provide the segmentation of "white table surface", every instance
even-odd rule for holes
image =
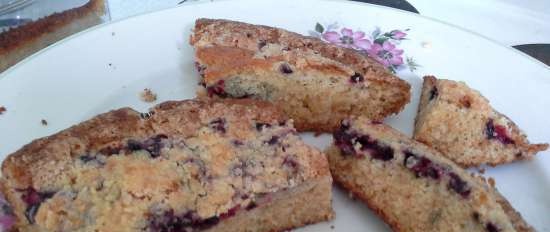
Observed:
[[[550,0],[408,0],[422,15],[449,23],[479,34],[505,45],[511,46],[513,45],[535,43],[550,43]],[[109,0],[109,6],[112,20],[118,20],[134,15],[176,6],[183,0]],[[183,4],[199,1],[211,2],[219,0],[186,0]]]

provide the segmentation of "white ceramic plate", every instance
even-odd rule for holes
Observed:
[[[193,66],[193,52],[187,41],[195,19],[200,17],[225,18],[280,27],[305,34],[314,29],[317,22],[327,25],[333,22],[357,30],[372,31],[377,25],[384,30],[409,28],[408,37],[399,46],[421,66],[415,72],[401,71],[397,73],[413,85],[413,100],[401,114],[385,121],[410,135],[417,107],[421,75],[433,74],[439,77],[466,81],[470,86],[481,91],[497,109],[509,116],[526,131],[531,141],[550,141],[550,96],[550,70],[545,66],[511,49],[497,44],[484,38],[434,20],[387,8],[352,2],[307,0],[301,1],[271,1],[237,0],[195,4],[139,16],[97,27],[69,38],[22,62],[0,76],[0,105],[7,107],[7,112],[0,116],[0,154],[2,158],[34,139],[54,133],[107,110],[128,106],[143,111],[152,106],[139,100],[138,93],[146,87],[158,93],[159,101],[193,98],[197,84],[197,74]],[[499,189],[534,227],[541,231],[550,231],[549,215],[550,211],[550,153],[544,151],[533,160],[488,169],[485,175],[495,178]],[[306,227],[299,231],[389,231],[388,227],[367,208],[357,201],[350,200],[343,191],[335,188],[334,207],[337,215],[335,220]],[[305,135],[307,141],[321,149],[330,143],[330,136],[314,137]],[[47,126],[40,125],[41,118],[49,121]]]

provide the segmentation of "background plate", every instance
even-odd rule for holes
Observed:
[[[413,90],[412,101],[401,114],[386,120],[389,124],[410,135],[417,107],[422,75],[432,74],[442,78],[462,80],[485,95],[498,110],[512,118],[530,137],[533,142],[550,141],[550,97],[550,69],[520,53],[454,27],[413,14],[387,8],[352,2],[307,0],[299,1],[271,1],[238,0],[189,5],[139,16],[97,27],[64,40],[15,66],[0,76],[0,105],[7,107],[7,112],[0,116],[0,154],[2,158],[34,139],[51,134],[103,112],[128,105],[142,112],[153,105],[139,101],[139,91],[148,87],[158,94],[159,102],[166,100],[192,98],[197,84],[197,74],[194,69],[192,48],[187,43],[195,19],[200,17],[223,18],[280,27],[304,34],[312,30],[317,22],[326,24],[336,22],[347,27],[372,31],[377,25],[384,30],[409,28],[409,39],[400,44],[406,55],[414,57],[421,66],[415,73],[405,71],[398,74],[411,83]],[[548,215],[550,211],[550,154],[543,152],[533,160],[488,169],[485,175],[496,178],[498,188],[534,227],[541,232],[550,230]],[[343,191],[335,189],[334,207],[338,217],[333,221],[306,227],[299,231],[389,231],[388,227],[363,205],[349,199]],[[329,136],[314,137],[305,133],[304,139],[322,149],[331,142]],[[41,118],[48,121],[48,126],[40,125]]]

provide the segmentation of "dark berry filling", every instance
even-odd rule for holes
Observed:
[[[120,154],[122,147],[118,147],[108,146],[99,150],[98,152],[106,156],[110,156],[116,154]]]
[[[251,210],[257,207],[257,204],[253,201],[251,201],[246,207],[245,209],[247,210]]]
[[[204,72],[206,69],[206,67],[205,66],[200,64],[199,62],[195,62],[195,67],[197,71],[202,78],[204,78]]]
[[[345,155],[354,155],[358,157],[363,157],[363,154],[358,153],[355,148],[355,144],[361,144],[361,149],[359,150],[369,153],[372,158],[380,160],[387,161],[393,159],[394,155],[394,151],[391,147],[381,144],[367,135],[360,135],[355,132],[349,132],[349,124],[347,121],[343,121],[339,130],[336,131],[333,135],[335,144],[341,151]]]
[[[227,212],[220,214],[220,217],[219,217],[221,220],[226,219],[232,217],[239,211],[241,207],[240,204],[237,204],[237,205],[229,209]]]
[[[274,145],[278,143],[279,143],[279,141],[280,137],[275,135],[271,137],[272,138],[265,142],[269,145]]]
[[[489,232],[499,232],[500,230],[497,226],[492,223],[490,223],[490,222],[486,224],[486,230]]]
[[[78,158],[84,163],[86,163],[96,160],[96,157],[88,155],[83,155]]]
[[[160,152],[163,146],[162,140],[168,138],[167,136],[163,134],[159,134],[159,135],[154,136],[146,140],[141,144],[140,148],[149,152],[152,158],[156,158],[160,156]]]
[[[357,83],[365,81],[364,80],[364,78],[361,74],[357,73],[353,73],[355,74],[350,77],[350,82],[353,83]]]
[[[486,124],[485,132],[488,139],[496,139],[502,143],[505,144],[515,144],[515,143],[508,135],[507,131],[505,127],[501,125],[495,125],[493,119],[489,119]]]
[[[168,210],[163,213],[159,214],[154,214],[150,216],[149,227],[151,231],[173,232],[188,231],[198,231],[207,229],[219,223],[220,219],[216,216],[204,219],[200,218],[200,217],[196,212],[192,211],[187,212],[180,215],[175,215],[174,210]]]
[[[209,123],[210,128],[221,133],[226,133],[226,123],[225,119],[221,118],[219,118],[214,120]]]
[[[281,65],[279,69],[280,72],[284,74],[292,74],[293,72],[292,68],[288,65],[288,64],[285,63],[281,64]]]
[[[219,97],[224,98],[228,96],[228,95],[225,91],[225,82],[224,80],[220,80],[213,85],[212,85],[206,88],[208,96],[211,97],[215,95]]]
[[[439,93],[438,94],[438,90],[436,86],[434,86],[430,91],[429,101],[430,100],[432,100],[437,97]]]
[[[232,140],[232,144],[237,147],[244,145],[244,142],[240,140]]]
[[[452,173],[452,172],[448,174],[450,178],[449,180],[448,187],[453,190],[457,193],[464,197],[468,197],[471,191],[471,190],[466,181],[462,180],[456,173]]]
[[[404,166],[410,170],[414,172],[416,177],[429,177],[437,180],[441,177],[443,173],[443,169],[438,165],[427,158],[418,156],[408,151],[405,151]]]
[[[21,197],[23,201],[27,204],[27,207],[24,213],[25,216],[30,224],[34,224],[35,222],[35,216],[39,208],[44,201],[52,197],[56,193],[52,192],[39,192],[34,189],[35,188],[29,187],[27,188],[19,191],[23,192]]]
[[[360,144],[361,144],[361,150],[364,151],[368,151],[370,154],[372,158],[381,160],[386,161],[392,160],[394,156],[394,152],[392,148],[388,146],[382,145],[375,140],[366,135],[364,135],[359,137],[355,140]]]

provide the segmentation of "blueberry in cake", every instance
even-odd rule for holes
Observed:
[[[148,113],[140,114],[128,108],[119,109],[103,114],[51,136],[36,140],[9,156],[2,165],[1,191],[13,207],[17,218],[15,229],[21,231],[280,231],[333,218],[331,206],[331,179],[325,155],[302,142],[291,123],[269,104],[245,99],[208,102],[193,100],[161,103]]]
[[[465,83],[442,79],[437,79],[432,76],[425,76],[424,80],[419,108],[414,133],[414,138],[438,150],[448,158],[463,166],[478,166],[483,164],[496,165],[533,157],[536,153],[547,149],[549,144],[530,144],[525,134],[509,118],[493,109],[488,100],[482,96],[479,92],[468,87]]]
[[[336,129],[341,120],[351,115],[363,115],[375,120],[380,120],[389,115],[399,112],[410,99],[410,85],[392,74],[374,60],[354,50],[326,43],[316,38],[304,36],[281,29],[226,20],[198,19],[189,43],[195,47],[196,66],[201,78],[198,96],[202,98],[250,98],[266,100],[274,103],[293,119],[298,130],[303,131],[308,130],[321,132]]]
[[[334,134],[334,143],[327,151],[330,169],[335,182],[339,184],[363,201],[381,217],[395,231],[416,231],[420,232],[435,231],[478,231],[483,232],[534,231],[501,195],[481,178],[471,175],[435,150],[419,142],[415,141],[386,125],[360,118],[343,121],[339,129]]]

